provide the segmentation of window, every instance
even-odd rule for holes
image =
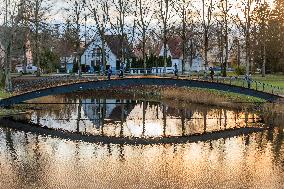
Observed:
[[[97,46],[98,47],[93,48],[91,51],[91,56],[95,67],[96,66],[100,66],[102,63],[102,52],[101,48]],[[105,52],[106,57],[104,58],[108,59],[109,57],[107,53]]]
[[[101,57],[101,50],[98,46],[96,49],[95,47],[92,51],[92,56],[93,58],[100,57]]]

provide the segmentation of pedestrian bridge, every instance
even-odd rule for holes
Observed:
[[[205,89],[212,89],[225,92],[229,92],[246,95],[263,99],[272,102],[282,99],[281,95],[275,94],[274,87],[270,92],[266,91],[264,85],[258,84],[256,82],[256,87],[246,88],[244,82],[240,80],[233,80],[231,77],[229,81],[221,80],[210,81],[198,79],[191,79],[187,77],[179,77],[181,78],[150,76],[146,76],[134,77],[131,76],[123,78],[112,78],[111,80],[107,80],[104,78],[65,78],[61,77],[53,78],[43,78],[40,80],[33,80],[24,82],[20,81],[18,84],[14,84],[15,86],[15,95],[9,98],[4,99],[0,100],[0,107],[6,107],[36,98],[51,95],[70,93],[78,91],[90,90],[95,89],[101,89],[122,88],[134,86],[145,86],[190,87],[194,87]]]

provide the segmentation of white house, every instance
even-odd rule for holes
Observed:
[[[73,68],[75,60],[75,53],[73,54],[68,55],[61,57],[60,58],[60,67],[65,69],[67,73],[71,73],[73,70]]]
[[[182,40],[180,37],[176,36],[175,36],[168,39],[167,48],[167,57],[171,57],[172,67],[174,67],[175,63],[177,66],[179,71],[183,70],[182,69],[182,62],[183,58],[182,47]],[[185,71],[189,71],[187,70],[193,71],[197,71],[204,70],[204,66],[202,58],[199,56],[195,56],[193,59],[192,66],[190,66],[190,64],[189,57],[186,57],[185,60]],[[159,56],[163,57],[164,55],[164,49],[163,45],[162,45],[159,51]]]
[[[120,66],[121,54],[121,44],[120,35],[106,35],[105,38],[106,43],[105,44],[106,65],[111,67],[114,71],[119,70]],[[96,38],[91,42],[89,44],[86,48],[81,56],[81,64],[86,66],[95,71],[102,65],[102,41],[100,38]],[[127,55],[131,55],[130,46],[127,41],[126,37],[123,43],[124,43],[125,53]]]

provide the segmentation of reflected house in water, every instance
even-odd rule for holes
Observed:
[[[127,112],[132,110],[128,108],[126,112],[126,109],[122,107],[126,104],[129,105],[126,107],[130,107],[131,101],[127,100],[105,99],[84,99],[82,100],[84,115],[85,117],[89,118],[89,120],[93,122],[93,123],[97,129],[101,127],[107,120],[110,121],[114,122],[121,121],[122,114],[127,117]]]

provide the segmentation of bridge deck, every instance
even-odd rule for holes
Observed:
[[[28,79],[28,81],[24,81],[19,78],[14,81],[15,90],[14,92],[14,96],[0,101],[0,106],[7,106],[18,103],[35,98],[49,95],[53,95],[73,92],[78,91],[96,89],[108,89],[113,87],[146,86],[164,86],[187,87],[194,87],[208,89],[213,89],[221,91],[247,95],[256,97],[264,99],[270,101],[276,101],[283,98],[275,93],[269,93],[264,90],[260,90],[264,88],[256,87],[256,89],[248,88],[244,87],[245,83],[240,81],[236,81],[237,85],[233,85],[232,80],[229,81],[229,83],[224,80],[216,80],[216,82],[212,81],[205,80],[191,79],[187,77],[171,77],[149,76],[128,76],[124,78],[112,77],[112,80],[108,80],[104,77],[89,77],[85,78],[67,77],[55,77],[51,79],[50,77],[36,78]]]
[[[67,75],[62,76],[58,76],[36,77],[19,77],[13,79],[13,83],[14,89],[13,94],[16,95],[47,88],[78,83],[94,81],[106,80],[108,78],[104,76],[89,75],[86,77],[79,77]],[[241,78],[233,77],[221,78],[223,77],[217,77],[212,81],[208,78],[206,79],[198,77],[191,77],[183,75],[183,76],[178,77],[178,79],[183,80],[188,80],[209,81],[215,83],[220,83],[247,88],[247,84],[245,80]],[[250,88],[255,90],[278,95],[284,97],[284,89],[270,85],[255,81],[252,83]],[[177,77],[173,77],[172,75],[161,76],[149,75],[145,76],[139,75],[128,75],[123,79],[153,78],[159,79],[164,78],[173,79],[177,79]],[[117,76],[112,76],[110,80],[117,80],[122,79]]]

